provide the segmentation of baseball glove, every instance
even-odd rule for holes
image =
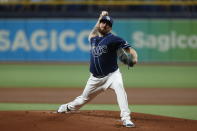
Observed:
[[[133,60],[131,54],[130,54],[125,51],[123,50],[125,49],[120,48],[119,50],[118,48],[117,55],[120,61],[124,64],[130,66],[128,67],[133,67],[134,65]]]

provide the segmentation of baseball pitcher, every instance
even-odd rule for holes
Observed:
[[[74,99],[74,100],[68,103],[61,105],[57,111],[58,113],[62,113],[75,111],[80,109],[83,105],[90,101],[96,96],[100,93],[107,90],[107,89],[111,89],[115,91],[117,98],[118,104],[121,111],[120,116],[124,126],[129,127],[135,127],[134,123],[131,121],[130,112],[128,105],[127,95],[123,86],[122,74],[120,73],[117,62],[118,57],[122,62],[130,67],[134,66],[137,62],[137,53],[126,41],[119,37],[111,33],[112,28],[113,24],[113,19],[109,15],[107,11],[102,11],[98,20],[95,26],[89,35],[89,41],[91,45],[90,56],[90,76],[88,80],[84,90],[82,94]]]

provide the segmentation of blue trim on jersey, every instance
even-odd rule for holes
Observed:
[[[99,72],[96,66],[96,64],[94,64],[95,68],[97,73],[99,74]],[[96,63],[96,59],[95,61],[96,58],[94,56],[94,63]]]
[[[102,76],[104,76],[104,74],[101,67],[99,59],[99,56],[98,58],[98,63]]]

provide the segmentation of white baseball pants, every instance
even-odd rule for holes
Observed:
[[[130,119],[130,111],[128,107],[127,95],[123,86],[122,76],[119,70],[119,69],[112,73],[111,73],[106,76],[102,78],[97,78],[95,77],[91,74],[88,80],[84,90],[82,94],[80,96],[76,97],[76,99],[71,102],[67,103],[69,108],[74,111],[79,109],[85,104],[90,101],[96,96],[102,92],[108,89],[111,89],[115,91],[117,98],[118,103],[121,111],[120,116],[122,120],[129,119]]]

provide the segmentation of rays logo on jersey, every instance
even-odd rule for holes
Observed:
[[[103,53],[107,53],[107,46],[105,45],[97,46],[93,45],[91,50],[94,57],[98,57],[102,55]]]

